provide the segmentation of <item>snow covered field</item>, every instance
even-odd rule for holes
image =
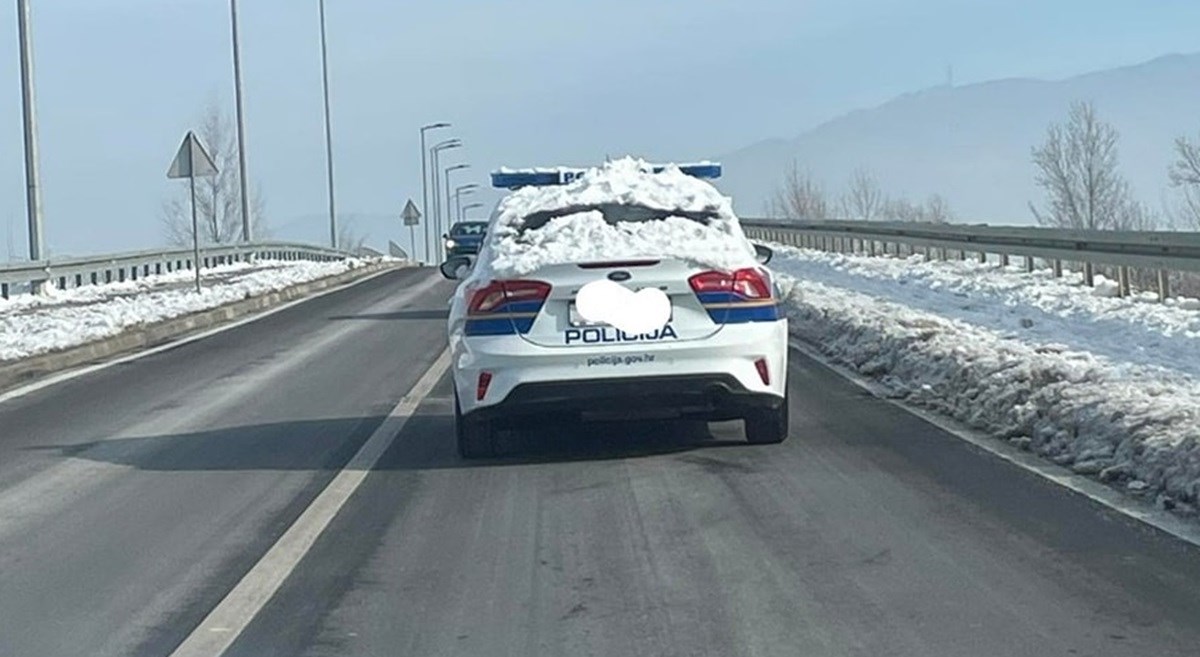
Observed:
[[[846,256],[775,245],[777,258],[771,263],[789,300],[792,333],[827,356],[881,383],[899,399],[942,413],[1063,465],[1184,513],[1195,513],[1200,487],[1200,301],[1183,299],[1160,305],[1149,298],[1115,299],[1111,283],[1092,289],[1081,287],[1078,275],[1055,280],[1049,271],[1026,274],[1023,270],[969,262],[927,262],[920,255],[905,259]]]
[[[165,320],[336,274],[368,264],[365,260],[351,260],[328,262],[259,261],[253,264],[237,263],[203,270],[205,286],[198,295],[191,284],[193,274],[188,270],[126,282],[51,291],[43,297],[24,295],[0,301],[0,363],[78,345],[114,335],[130,327]]]

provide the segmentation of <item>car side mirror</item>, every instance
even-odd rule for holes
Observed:
[[[449,239],[449,235],[448,233],[444,233],[442,236],[443,239]]]
[[[466,277],[470,272],[473,266],[473,262],[471,258],[464,256],[454,256],[449,258],[438,267],[444,278],[451,280],[460,280]]]
[[[767,264],[773,256],[773,251],[769,248],[763,245],[755,243],[753,246],[755,251],[757,261],[761,264]]]

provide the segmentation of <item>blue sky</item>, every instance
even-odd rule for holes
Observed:
[[[1058,78],[1199,49],[1200,4],[1192,0],[741,0],[734,2],[617,0],[558,2],[327,0],[338,207],[377,246],[406,235],[393,220],[407,197],[421,199],[417,127],[424,122],[449,119],[467,145],[459,157],[474,168],[456,181],[485,183],[487,171],[499,165],[580,164],[629,153],[660,159],[712,158],[762,139],[793,136],[842,113],[942,82],[951,64],[957,85],[1008,77]],[[165,170],[184,133],[198,121],[207,103],[216,102],[232,112],[232,74],[226,0],[33,0],[45,218],[49,251],[59,255],[154,247],[163,241],[158,208],[180,185],[165,180]],[[316,0],[241,0],[250,178],[263,189],[270,224],[279,237],[319,240],[326,234],[322,216],[326,206]],[[0,259],[6,258],[9,232],[18,255],[26,250],[15,11],[11,8],[0,16],[0,107]]]

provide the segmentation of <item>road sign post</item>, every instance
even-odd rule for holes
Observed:
[[[193,267],[197,292],[201,292],[201,265],[198,232],[198,219],[196,202],[195,183],[196,177],[207,177],[216,175],[218,170],[213,161],[194,134],[190,130],[185,137],[176,156],[167,173],[168,179],[188,178],[192,219],[193,255]]]
[[[410,247],[415,257],[416,252],[415,231],[414,227],[420,223],[421,213],[410,198],[402,211],[401,215],[404,225],[408,226],[410,233]],[[425,259],[429,261],[428,248]]]

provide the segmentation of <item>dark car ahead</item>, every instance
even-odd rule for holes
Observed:
[[[449,233],[444,236],[447,256],[460,255],[473,255],[478,253],[487,227],[487,222],[459,222],[452,225]]]

